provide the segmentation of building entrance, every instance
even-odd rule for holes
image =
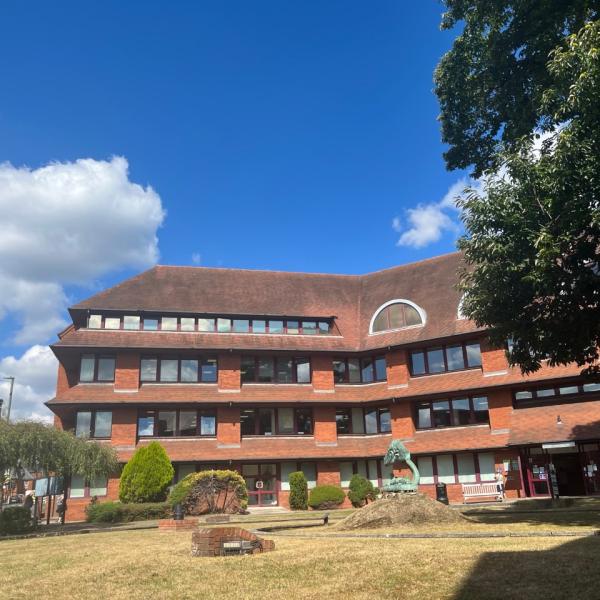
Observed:
[[[276,464],[244,464],[242,467],[242,475],[246,482],[248,493],[248,507],[267,506],[277,506],[278,502],[277,489],[277,473]]]
[[[566,454],[556,454],[551,455],[550,460],[555,466],[559,495],[562,496],[572,496],[585,495],[586,491],[584,482],[580,457],[579,453],[570,453]]]

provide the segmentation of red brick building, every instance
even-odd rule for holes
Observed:
[[[392,437],[403,441],[415,458],[422,475],[420,490],[435,495],[435,483],[446,482],[451,501],[462,501],[461,483],[494,481],[498,470],[505,474],[508,497],[549,495],[548,465],[555,464],[561,495],[600,493],[600,385],[583,381],[576,366],[543,369],[528,378],[508,366],[504,348],[490,348],[484,331],[460,316],[459,295],[455,288],[461,257],[457,253],[360,276],[352,276],[183,267],[157,266],[70,308],[72,322],[52,348],[60,361],[56,397],[48,402],[57,425],[114,446],[125,463],[139,446],[158,440],[166,449],[179,477],[206,467],[237,468],[247,480],[251,505],[288,505],[288,473],[302,468],[311,486],[321,482],[347,485],[352,473],[361,473],[380,486],[391,476],[381,459]],[[117,498],[118,480],[84,481],[74,477],[69,494],[70,519],[81,518],[90,497]]]

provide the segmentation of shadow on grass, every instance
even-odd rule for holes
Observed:
[[[568,542],[549,550],[539,551],[487,552],[482,555],[464,581],[454,600],[524,600],[593,599],[600,598],[600,588],[597,575],[600,537],[587,537]]]

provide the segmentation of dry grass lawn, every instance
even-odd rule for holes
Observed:
[[[190,553],[191,533],[159,533],[156,529],[0,542],[0,597],[13,599],[36,593],[45,599],[122,599],[257,598],[312,598],[477,599],[489,600],[583,598],[598,597],[595,576],[600,546],[600,538],[561,538],[426,540],[351,539],[275,537],[277,551],[263,555],[222,558],[191,558]]]

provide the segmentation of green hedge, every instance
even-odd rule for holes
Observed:
[[[105,502],[92,502],[86,508],[86,521],[96,523],[113,523],[170,518],[172,518],[172,512],[171,506],[166,502],[154,503],[124,503],[109,501]]]
[[[359,474],[354,474],[351,478],[349,486],[348,497],[354,507],[361,507],[370,501],[374,501],[376,498],[379,490],[373,486],[372,482]]]
[[[32,518],[30,509],[20,506],[15,506],[11,507],[8,507],[0,512],[0,535],[8,535],[26,533],[31,531],[35,528],[35,524]]]
[[[345,494],[341,487],[333,485],[320,485],[312,489],[308,501],[309,506],[314,509],[331,509],[336,508],[344,502]]]
[[[302,471],[291,472],[288,479],[290,488],[289,505],[292,510],[306,510],[308,507],[308,489],[306,477]]]

